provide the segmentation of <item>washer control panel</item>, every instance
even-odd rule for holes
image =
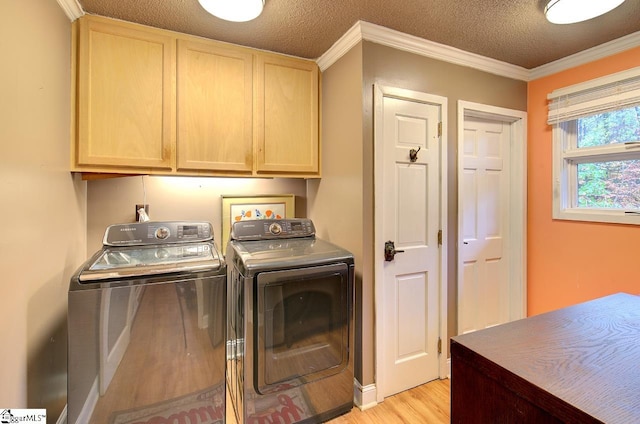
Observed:
[[[233,224],[230,239],[237,240],[259,240],[283,238],[294,238],[311,237],[315,236],[315,228],[311,219],[301,218],[294,219],[258,220],[252,220],[238,221]]]
[[[169,221],[159,221],[157,222],[149,221],[147,222],[139,222],[127,224],[117,224],[109,226],[104,234],[103,245],[110,246],[149,245],[175,243],[195,242],[208,241],[213,239],[213,233],[212,226],[209,222]]]

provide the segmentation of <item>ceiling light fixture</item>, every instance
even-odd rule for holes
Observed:
[[[236,22],[244,22],[252,20],[258,17],[262,12],[265,0],[198,0],[202,7],[209,13],[221,19]]]
[[[606,13],[614,9],[624,2],[624,0],[550,0],[544,10],[545,16],[551,23],[558,24],[569,24],[588,20]]]

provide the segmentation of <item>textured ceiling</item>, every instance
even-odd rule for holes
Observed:
[[[529,69],[534,68],[632,33],[640,31],[640,0],[627,0],[612,12],[585,22],[568,25],[555,25],[546,21],[543,14],[545,0],[266,0],[263,14],[253,21],[244,23],[232,23],[215,18],[204,11],[197,0],[78,0],[85,12],[129,21],[251,47],[315,60],[324,53],[359,20],[365,21],[435,42]]]

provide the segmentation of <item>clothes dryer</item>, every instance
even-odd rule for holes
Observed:
[[[239,423],[303,422],[320,423],[351,410],[353,406],[353,310],[354,258],[347,250],[316,237],[313,222],[308,219],[235,221],[226,251],[228,295],[228,357],[227,374],[230,397]]]

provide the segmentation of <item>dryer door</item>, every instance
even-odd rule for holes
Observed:
[[[341,372],[348,365],[349,316],[351,301],[348,264],[343,263],[297,269],[265,272],[257,274],[257,306],[254,310],[254,321],[257,325],[255,336],[254,357],[257,363],[254,372],[255,389],[262,394],[282,389],[283,385],[296,386]]]

